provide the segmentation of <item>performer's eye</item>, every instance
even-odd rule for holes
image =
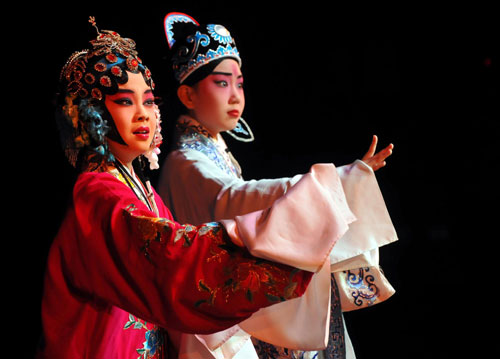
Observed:
[[[113,102],[119,105],[132,105],[133,103],[131,99],[127,98],[120,98],[113,100]]]
[[[224,80],[217,80],[213,81],[216,82],[214,83],[221,87],[226,87],[228,86],[228,82]]]

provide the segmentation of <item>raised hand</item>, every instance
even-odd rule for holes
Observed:
[[[394,146],[393,144],[389,144],[388,146],[377,153],[375,153],[377,144],[378,143],[378,139],[376,135],[374,135],[370,146],[367,152],[363,157],[362,160],[364,162],[369,166],[375,171],[385,166],[386,164],[386,158],[390,156],[392,153]]]

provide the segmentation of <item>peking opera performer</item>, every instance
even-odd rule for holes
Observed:
[[[229,150],[221,134],[227,133],[242,141],[252,141],[253,135],[247,123],[241,118],[245,104],[241,56],[228,29],[220,24],[201,24],[188,14],[175,12],[167,14],[164,24],[170,55],[172,74],[177,83],[176,95],[170,102],[169,117],[176,111],[175,145],[162,166],[158,187],[160,194],[176,218],[182,221],[198,223],[234,218],[241,225],[254,218],[256,223],[246,232],[235,226],[234,233],[239,233],[244,245],[253,255],[315,272],[312,282],[302,297],[259,310],[248,319],[223,331],[208,335],[169,331],[179,359],[207,358],[262,359],[355,358],[355,354],[345,328],[342,312],[364,308],[386,300],[395,292],[379,268],[379,248],[398,239],[373,172],[386,165],[385,160],[393,151],[391,144],[376,154],[376,135],[365,157],[349,165],[336,168],[333,164],[314,164],[308,173],[287,178],[252,180],[244,180],[240,166]],[[316,229],[328,222],[334,247],[323,246]],[[255,235],[260,230],[266,237]],[[301,235],[296,230],[297,226],[303,230]],[[279,206],[283,211],[272,211]]]

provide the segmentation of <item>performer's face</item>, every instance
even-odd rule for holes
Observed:
[[[128,82],[119,86],[119,91],[115,94],[105,96],[105,104],[113,119],[120,135],[127,145],[120,144],[112,140],[108,139],[108,143],[112,152],[122,160],[130,160],[148,151],[153,140],[157,123],[155,112],[155,108],[154,97],[151,89],[146,83],[141,73],[136,74],[128,72]]]
[[[192,100],[194,117],[214,136],[220,132],[234,129],[244,109],[245,101],[243,86],[243,77],[238,63],[231,59],[225,59],[219,65],[215,67],[214,71],[204,79],[195,84],[192,88]]]

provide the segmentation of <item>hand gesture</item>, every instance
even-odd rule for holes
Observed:
[[[385,159],[392,154],[392,149],[393,151],[394,145],[390,143],[387,147],[375,154],[378,139],[376,135],[374,135],[371,144],[367,153],[363,156],[362,161],[366,163],[369,166],[375,171],[387,165]]]

